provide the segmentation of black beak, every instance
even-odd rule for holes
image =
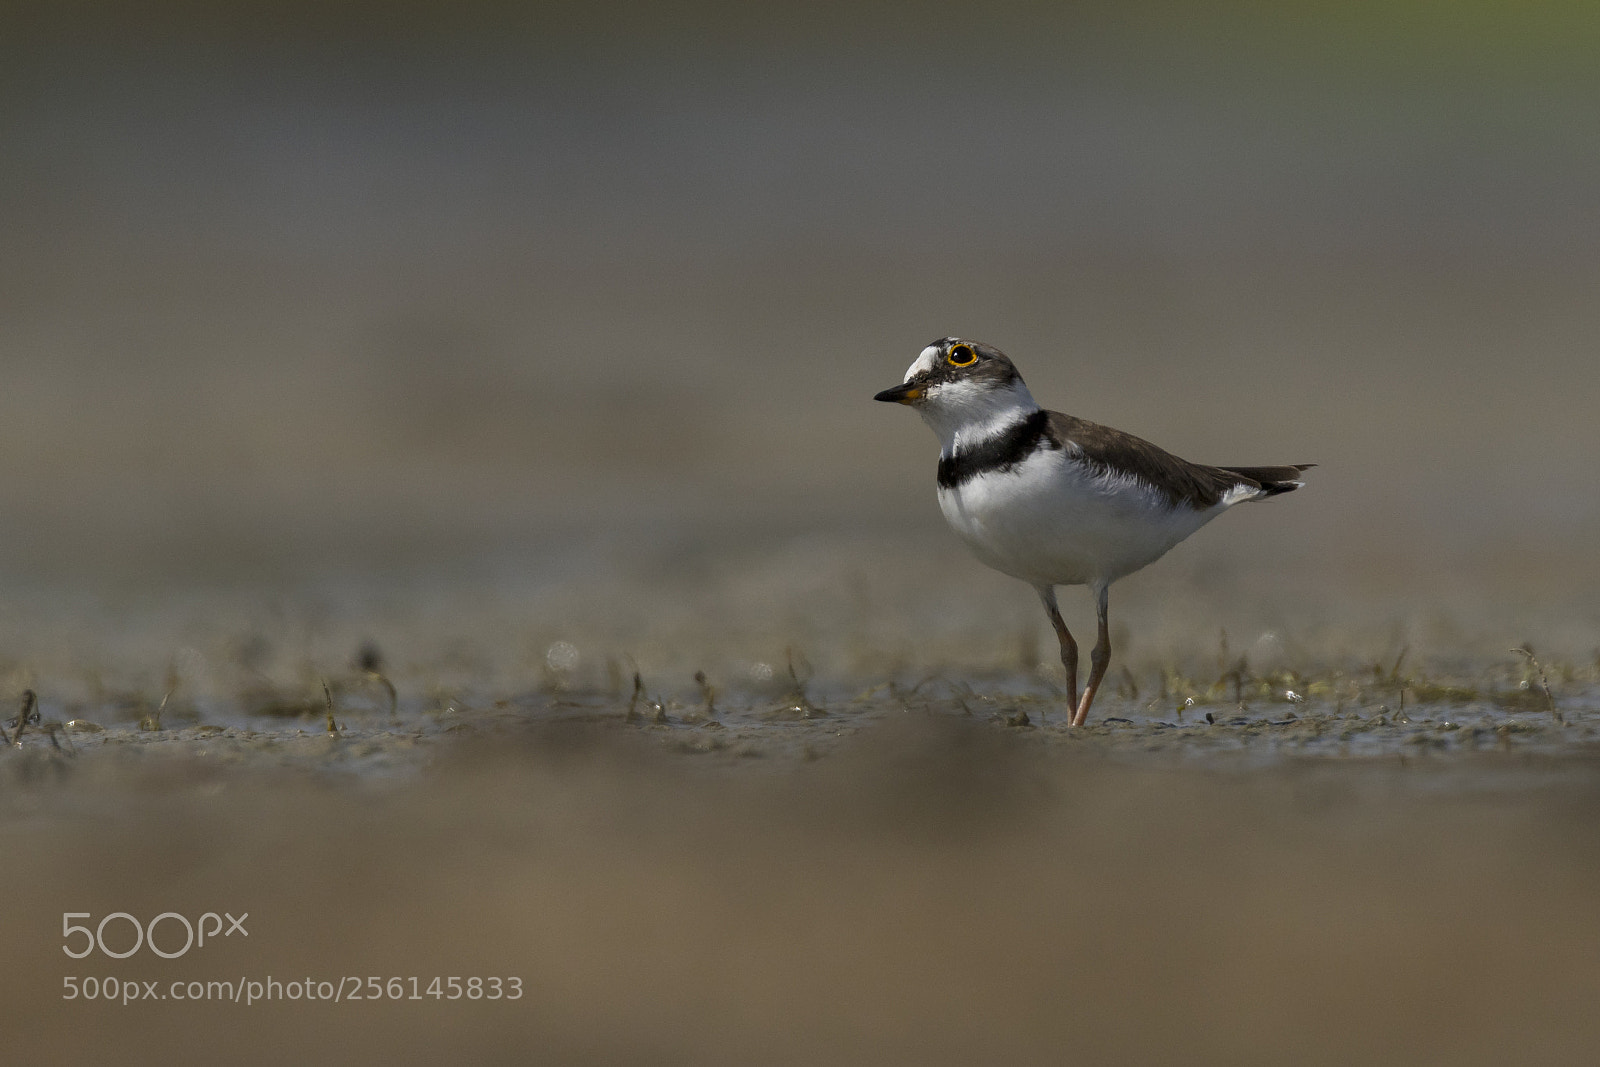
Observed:
[[[924,389],[919,385],[908,382],[879,392],[874,397],[875,401],[909,404],[921,398]]]

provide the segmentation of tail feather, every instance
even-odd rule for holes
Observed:
[[[1289,492],[1299,488],[1304,484],[1299,477],[1300,473],[1317,465],[1315,464],[1254,467],[1220,467],[1219,469],[1256,483],[1262,488],[1261,496],[1257,499]]]

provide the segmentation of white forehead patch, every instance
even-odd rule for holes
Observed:
[[[904,381],[909,381],[918,374],[930,372],[938,362],[939,356],[939,350],[936,346],[930,345],[923,349],[918,357],[908,369],[905,376]]]

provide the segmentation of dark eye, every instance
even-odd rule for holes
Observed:
[[[952,346],[947,355],[947,361],[951,366],[962,367],[969,366],[976,362],[978,357],[974,349],[969,344],[961,343]]]

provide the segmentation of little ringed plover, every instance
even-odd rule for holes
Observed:
[[[1034,586],[1058,638],[1073,711],[1071,725],[1083,725],[1109,663],[1108,590],[1110,583],[1151,563],[1223,511],[1241,502],[1259,500],[1301,488],[1300,474],[1312,464],[1254,467],[1220,467],[1187,462],[1131,434],[1039,407],[1010,360],[1000,351],[981,342],[947,337],[926,346],[908,370],[901,385],[876,393],[875,400],[912,405],[938,436],[942,448],[937,470],[938,502],[946,520],[982,563]],[[1091,670],[1080,700],[1077,687],[1078,649],[1059,612],[1055,592],[1057,585],[1087,585],[1096,598],[1099,637],[1091,655]]]

